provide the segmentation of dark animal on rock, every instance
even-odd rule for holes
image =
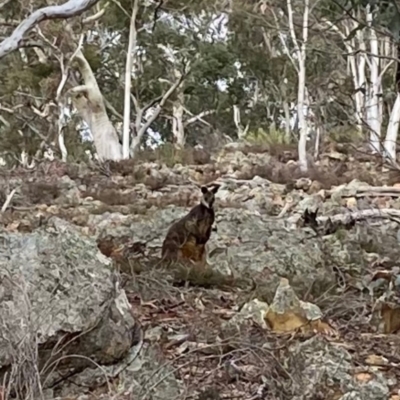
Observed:
[[[306,209],[302,217],[302,222],[304,227],[309,227],[318,235],[329,235],[335,233],[339,229],[343,228],[346,230],[352,229],[355,225],[356,220],[350,216],[345,220],[333,220],[330,218],[328,218],[323,222],[318,221],[317,216],[318,212],[318,208],[314,211]]]
[[[221,185],[213,185],[213,189],[209,189],[205,186],[201,187],[202,197],[200,203],[191,209],[189,213],[185,216],[171,225],[167,233],[162,246],[162,259],[171,261],[186,260],[190,260],[196,262],[201,262],[205,261],[206,253],[206,244],[210,238],[213,225],[215,219],[215,215],[213,207],[216,193]]]

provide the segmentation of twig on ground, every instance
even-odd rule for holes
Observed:
[[[16,189],[13,189],[9,195],[7,197],[1,209],[1,212],[4,213],[9,205],[16,191]]]

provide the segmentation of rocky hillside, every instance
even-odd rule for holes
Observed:
[[[384,170],[377,161],[336,148],[324,153],[305,178],[297,169],[294,152],[286,148],[274,153],[249,145],[230,144],[212,156],[197,149],[179,160],[156,157],[151,161],[128,161],[99,167],[47,161],[31,170],[0,170],[0,278],[0,317],[2,325],[0,340],[0,372],[4,399],[135,399],[197,399],[201,400],[238,399],[296,399],[300,400],[400,399],[400,228],[400,172]],[[160,262],[160,247],[170,224],[189,210],[200,198],[199,184],[220,183],[216,204],[216,228],[208,244],[208,267],[168,267]]]

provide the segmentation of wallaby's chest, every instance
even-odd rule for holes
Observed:
[[[196,226],[195,232],[203,238],[209,235],[212,226],[214,221],[214,213],[212,209],[211,210],[201,206],[197,206],[199,207],[195,209],[189,214],[188,218],[191,222],[190,223]]]
[[[209,233],[214,221],[214,216],[209,214],[205,215],[203,217],[198,219],[198,226],[200,234],[203,236],[207,235]]]

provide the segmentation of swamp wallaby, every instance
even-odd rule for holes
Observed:
[[[215,217],[213,206],[215,199],[215,194],[221,185],[213,185],[212,190],[202,185],[201,190],[203,195],[199,204],[192,208],[188,214],[170,226],[162,247],[162,258],[175,261],[182,259],[191,260],[196,262],[205,260],[205,246],[211,236],[211,232]]]

